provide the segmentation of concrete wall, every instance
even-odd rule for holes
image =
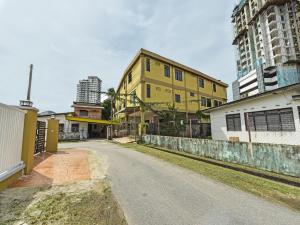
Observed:
[[[293,95],[299,95],[300,91],[287,91],[287,92],[275,94],[267,96],[262,96],[251,100],[245,101],[235,104],[226,106],[226,108],[221,108],[210,113],[212,133],[213,140],[229,140],[230,137],[238,137],[241,142],[248,142],[249,140],[248,131],[247,133],[246,128],[244,114],[246,112],[251,112],[269,110],[275,109],[288,108],[292,107],[294,114],[294,121],[296,130],[292,132],[278,131],[251,131],[252,142],[263,143],[279,144],[300,145],[300,125],[299,112],[297,107],[300,106],[300,101],[291,99]],[[238,112],[241,116],[242,131],[227,131],[226,120],[226,115],[231,114],[237,114]]]
[[[189,153],[197,156],[201,156],[223,161],[231,162],[254,167],[265,170],[288,175],[300,177],[300,146],[266,144],[253,144],[253,159],[252,159],[249,148],[248,143],[233,143],[225,141],[217,141],[201,139],[195,139],[175,137],[150,135],[144,135],[143,140],[146,144],[150,144],[175,151]]]

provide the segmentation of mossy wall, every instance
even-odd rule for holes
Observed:
[[[143,135],[143,141],[147,144],[149,144],[175,151],[189,153],[194,155],[206,157],[218,160],[236,163],[282,174],[298,177],[300,177],[300,146],[253,143],[252,146],[247,143],[236,143],[225,141],[218,141],[203,139],[196,139],[176,137],[149,135]]]

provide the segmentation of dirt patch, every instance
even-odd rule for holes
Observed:
[[[28,225],[35,224],[39,225],[58,224],[67,224],[74,225],[78,224],[91,225],[127,225],[124,215],[112,193],[108,182],[105,177],[105,170],[101,164],[105,162],[96,155],[89,151],[87,159],[90,171],[89,175],[91,179],[78,181],[61,185],[45,184],[41,187],[22,186],[8,189],[0,193],[0,225]]]

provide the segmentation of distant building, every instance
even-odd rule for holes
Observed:
[[[251,142],[262,143],[300,145],[300,83],[288,86],[287,86],[255,95],[228,103],[215,108],[204,110],[204,113],[210,113],[212,140],[220,140],[249,142],[249,138],[248,125],[250,129]]]
[[[236,47],[236,62],[238,74],[237,79],[233,84],[233,99],[236,100],[254,95],[260,93],[300,82],[300,0],[241,0],[239,4],[234,8],[232,16],[232,22],[234,30],[234,38],[233,43]]]
[[[102,118],[102,112],[103,108],[99,104],[83,103],[79,103],[75,102],[72,106],[74,108],[74,112],[56,113],[49,111],[44,113],[40,113],[37,120],[47,122],[47,120],[53,117],[59,120],[59,140],[72,140],[79,139],[98,138],[102,138],[106,137],[106,128],[105,121],[101,120]]]
[[[97,104],[101,103],[101,93],[100,93],[102,89],[102,80],[97,77],[98,76],[89,76],[88,79],[80,80],[78,84],[77,85],[77,95],[76,102],[86,103],[90,103]]]

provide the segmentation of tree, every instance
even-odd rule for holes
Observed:
[[[113,100],[115,96],[115,92],[114,88],[109,88],[107,92],[107,96],[108,98],[103,101],[102,106],[103,107],[104,107],[103,111],[102,112],[102,118],[105,120],[110,120],[111,118],[111,110],[113,106],[112,107],[111,103]]]
[[[206,114],[205,115],[202,111],[198,111],[197,110],[196,115],[200,122],[200,123],[204,122],[201,120],[204,119],[206,120],[210,118],[210,116]]]

